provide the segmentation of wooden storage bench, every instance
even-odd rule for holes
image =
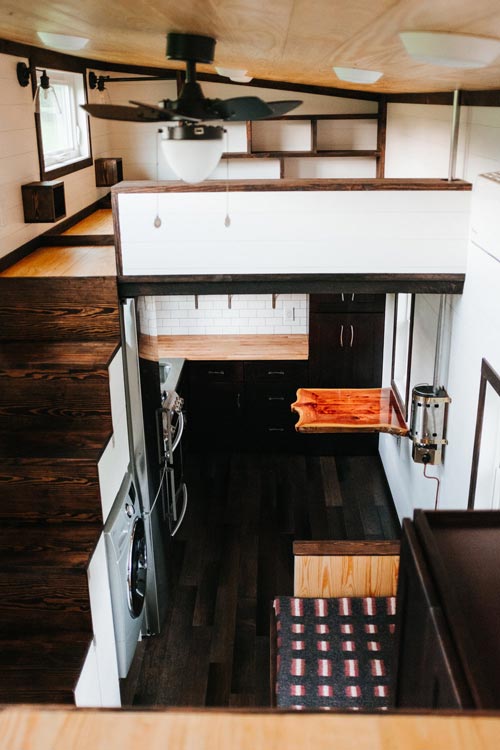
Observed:
[[[275,597],[271,620],[271,693],[274,707],[296,709],[388,709],[392,704],[392,665],[393,661],[397,581],[399,562],[399,542],[354,542],[331,541],[327,542],[294,542],[295,571],[294,597]]]

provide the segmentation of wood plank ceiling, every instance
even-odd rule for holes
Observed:
[[[147,0],[23,0],[2,0],[0,7],[0,38],[42,46],[36,32],[45,31],[89,37],[91,42],[78,55],[95,60],[145,66],[179,68],[179,63],[169,63],[165,58],[165,35],[171,30],[212,35],[217,38],[216,63],[225,67],[245,69],[255,78],[334,87],[369,90],[383,93],[487,89],[500,88],[500,62],[483,69],[463,70],[416,63],[406,54],[398,36],[399,31],[426,30],[465,33],[500,38],[500,3],[495,0],[316,0]],[[359,86],[340,82],[332,71],[333,65],[381,70],[384,76],[374,86]],[[200,71],[215,73],[212,66],[200,66]]]

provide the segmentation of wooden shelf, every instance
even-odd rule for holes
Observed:
[[[267,158],[271,159],[294,158],[341,157],[378,157],[380,153],[376,150],[333,150],[299,151],[254,151],[250,153],[244,152],[224,153],[221,158],[234,159],[244,159]]]
[[[391,388],[356,389],[308,389],[302,388],[297,391],[297,401],[290,407],[300,416],[295,428],[298,432],[309,433],[354,433],[381,432],[404,437],[408,434],[408,429],[394,394]]]

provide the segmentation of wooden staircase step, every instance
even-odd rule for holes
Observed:
[[[17,459],[1,459],[0,464],[0,496],[8,498],[8,502],[0,503],[0,520],[9,522],[26,523],[45,521],[52,523],[68,522],[73,523],[102,523],[102,517],[97,462],[93,460],[77,459],[15,458]]]
[[[42,637],[36,636],[20,640],[15,638],[3,640],[0,655],[0,702],[5,703],[35,702],[40,703],[74,703],[73,692],[87,654],[91,639],[87,633],[77,633],[59,635],[55,634]]]
[[[59,420],[52,418],[49,426],[46,419],[1,418],[0,423],[0,456],[7,458],[72,458],[98,461],[112,434],[112,420],[87,416],[81,419],[70,418]]]
[[[46,417],[49,421],[53,416],[72,417],[83,417],[87,415],[96,415],[110,416],[111,406],[108,374],[106,370],[96,372],[78,371],[73,374],[59,373],[53,370],[40,370],[36,372],[23,370],[12,370],[7,373],[0,372],[0,417],[17,417],[22,415],[38,417]]]
[[[0,576],[0,639],[46,634],[49,641],[59,632],[88,632],[91,638],[92,628],[86,569],[65,569],[49,566],[22,566],[9,565],[8,574]]]
[[[11,369],[22,370],[50,369],[57,366],[57,372],[64,372],[65,367],[70,374],[74,370],[90,371],[107,369],[120,343],[113,341],[69,341],[12,341],[4,342],[0,349],[0,371],[7,371]]]
[[[74,340],[120,340],[117,284],[115,277],[71,278],[18,278],[0,277],[0,316],[2,320],[2,329],[0,335],[1,340],[57,341],[69,339]]]
[[[3,523],[0,527],[0,565],[5,569],[6,567],[20,569],[25,567],[32,568],[39,565],[60,570],[73,570],[82,569],[86,571],[93,552],[102,532],[102,524],[25,524],[21,527],[16,524]]]

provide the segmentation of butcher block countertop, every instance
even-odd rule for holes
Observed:
[[[292,410],[299,414],[299,419],[295,426],[297,431],[307,433],[337,433],[382,432],[400,436],[407,436],[408,429],[394,394],[391,388],[357,389],[310,389],[300,388],[297,392],[297,401],[292,404]]]
[[[147,359],[166,358],[183,358],[189,360],[267,360],[308,360],[308,334],[293,334],[289,335],[271,334],[243,334],[241,335],[183,335],[159,336],[157,340],[157,354],[154,348],[154,339],[147,342],[146,337],[141,337],[140,352],[141,356]]]

